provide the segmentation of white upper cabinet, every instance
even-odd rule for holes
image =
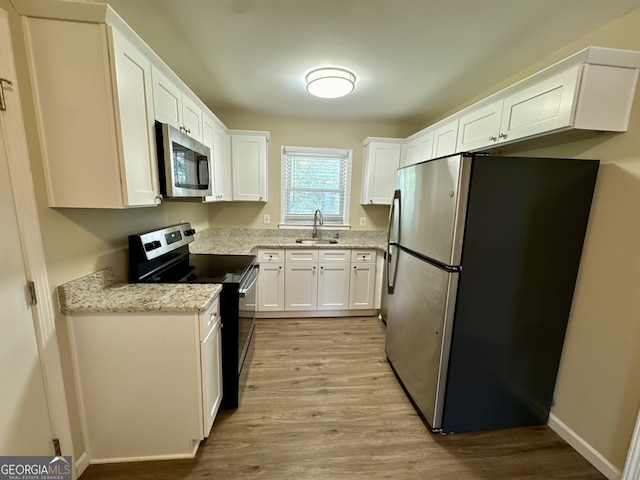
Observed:
[[[407,138],[400,164],[406,165],[455,153],[485,150],[520,141],[572,130],[600,132],[626,132],[635,94],[640,64],[640,52],[596,47],[589,47],[500,91]]]
[[[432,158],[436,158],[457,153],[458,120],[456,119],[437,124],[438,125],[434,132],[433,149]]]
[[[369,137],[363,141],[364,149],[363,169],[361,199],[361,204],[375,204],[390,205],[392,200],[396,181],[396,171],[399,166],[401,151],[401,144],[402,140],[397,139],[375,138]]]
[[[570,126],[577,92],[579,76],[582,69],[581,64],[559,74],[485,105],[479,105],[461,118],[459,127],[458,147],[459,151],[471,151],[499,143],[513,141]]]
[[[232,199],[239,201],[255,201],[264,202],[268,201],[267,192],[267,144],[269,137],[268,132],[255,132],[232,130],[231,135],[231,147],[232,181],[233,188]]]
[[[231,179],[230,138],[226,133],[226,129],[209,113],[203,112],[202,124],[203,140],[203,144],[209,147],[211,153],[210,158],[210,172],[212,183],[212,195],[204,198],[204,202],[226,201],[231,200]]]
[[[132,34],[106,25],[25,17],[25,31],[28,57],[37,114],[37,121],[44,166],[49,206],[57,207],[119,208],[159,204],[152,95],[151,62],[132,40]]]
[[[167,123],[171,125],[199,141],[203,142],[203,114],[202,110],[194,100],[177,85],[173,82],[156,67],[154,65],[153,72],[153,94],[155,114],[155,119],[163,123]]]
[[[464,110],[460,119],[457,151],[472,151],[570,130],[622,132],[626,131],[635,93],[640,63],[640,53],[594,47],[590,47]]]
[[[467,152],[477,149],[498,141],[498,137],[502,115],[503,100],[499,100],[482,107],[473,110],[460,118],[458,136],[458,146],[460,151]]]
[[[433,150],[435,129],[431,128],[423,131],[417,136],[412,136],[405,146],[404,153],[401,159],[401,166],[409,165],[428,160],[433,159]]]

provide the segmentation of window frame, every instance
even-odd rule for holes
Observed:
[[[281,200],[280,219],[279,228],[307,228],[313,225],[313,218],[299,222],[285,222],[287,201],[285,197],[286,187],[286,171],[288,159],[287,151],[293,151],[302,153],[317,154],[341,154],[345,156],[346,167],[344,191],[344,202],[343,223],[325,223],[322,228],[329,229],[341,229],[350,228],[350,197],[352,177],[352,167],[353,153],[352,149],[331,147],[306,147],[287,145],[281,146],[281,179],[280,186],[281,192],[280,196]]]

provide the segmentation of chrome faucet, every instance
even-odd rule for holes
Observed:
[[[319,225],[323,225],[323,220],[322,213],[319,209],[315,211],[314,216],[314,220],[312,234],[312,238],[318,238],[318,222],[319,220]]]

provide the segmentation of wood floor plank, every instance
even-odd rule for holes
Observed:
[[[100,465],[91,465],[81,477],[85,480],[154,479],[194,480],[199,479],[335,480],[344,479],[515,480],[603,480],[603,476],[546,426],[449,435],[432,434],[420,419],[395,378],[384,353],[384,327],[375,316],[325,319],[258,319],[255,334],[255,351],[247,377],[247,385],[237,410],[220,412],[208,439],[202,443],[195,459],[189,460]]]

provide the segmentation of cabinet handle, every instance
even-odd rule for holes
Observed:
[[[357,269],[357,266],[354,265],[353,268],[356,269]]]
[[[316,266],[313,266],[313,270],[316,270]]]
[[[501,132],[499,135],[499,138],[505,139],[507,138],[507,134]]]
[[[278,267],[280,271],[282,268],[282,266],[281,266]]]
[[[497,139],[497,137],[495,136],[490,136],[489,139],[491,141],[496,141]]]
[[[186,129],[186,132],[189,134],[191,134],[191,130],[190,129]]]

